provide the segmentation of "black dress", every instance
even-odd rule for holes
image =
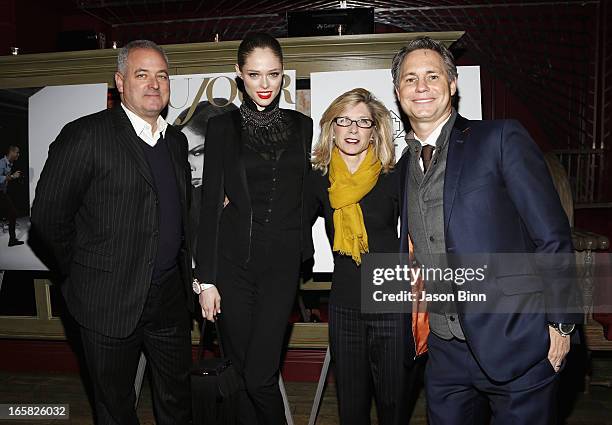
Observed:
[[[284,408],[278,384],[278,373],[285,332],[297,289],[302,257],[309,257],[313,251],[309,226],[303,227],[303,183],[310,170],[309,157],[312,135],[312,120],[296,111],[280,110],[274,121],[275,128],[266,132],[254,132],[244,110],[231,112],[210,119],[205,149],[202,210],[197,254],[196,277],[202,281],[216,284],[221,296],[221,314],[219,323],[225,351],[244,378],[246,391],[242,395],[239,416],[242,424],[280,424],[285,422]],[[243,107],[256,112],[254,103],[246,97]],[[230,200],[225,209],[222,203],[225,196]],[[278,106],[278,99],[264,113]]]
[[[329,334],[332,357],[335,363],[335,373],[339,405],[340,423],[349,425],[370,424],[370,407],[372,398],[375,394],[380,425],[405,423],[409,418],[406,363],[414,349],[410,336],[410,319],[408,315],[397,313],[361,313],[361,270],[351,257],[334,253],[334,266],[329,311]],[[369,253],[396,253],[400,250],[397,230],[399,214],[399,184],[397,173],[393,172],[381,174],[374,188],[359,202],[363,215],[368,238]],[[328,190],[330,186],[328,175],[324,175],[319,171],[313,170],[310,179],[309,214],[324,216],[327,236],[332,246],[334,237],[333,210],[330,204]]]

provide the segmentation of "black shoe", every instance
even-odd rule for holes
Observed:
[[[24,243],[25,242],[15,239],[10,239],[8,243],[9,248],[10,247],[14,246],[23,245]]]

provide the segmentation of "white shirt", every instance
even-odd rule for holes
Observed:
[[[152,126],[146,121],[127,108],[123,103],[120,104],[126,113],[138,137],[150,146],[154,147],[159,139],[160,135],[164,136],[168,125],[162,116],[158,116],[157,121],[157,127],[155,133],[152,132]]]
[[[421,146],[430,145],[436,147],[436,142],[444,126],[448,121],[452,115],[452,112],[447,118],[436,127],[428,137],[423,140],[419,139],[415,133],[413,132],[414,139],[420,142]],[[419,158],[419,163],[421,170],[424,170],[423,164],[422,157]],[[435,150],[433,155],[437,155],[437,150]]]

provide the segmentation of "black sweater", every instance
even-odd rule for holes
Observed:
[[[159,233],[154,235],[159,239],[152,280],[156,280],[169,270],[176,266],[178,254],[182,243],[182,227],[181,208],[178,185],[166,141],[161,138],[156,145],[152,147],[143,142],[142,145],[153,176],[157,195],[156,203],[159,207]]]

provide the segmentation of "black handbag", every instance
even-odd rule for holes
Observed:
[[[238,394],[242,386],[242,380],[229,359],[225,359],[218,326],[215,321],[221,357],[217,358],[202,358],[204,343],[204,333],[206,321],[203,321],[201,328],[200,341],[196,361],[191,368],[191,382],[193,421],[193,425],[234,425],[238,423]]]

